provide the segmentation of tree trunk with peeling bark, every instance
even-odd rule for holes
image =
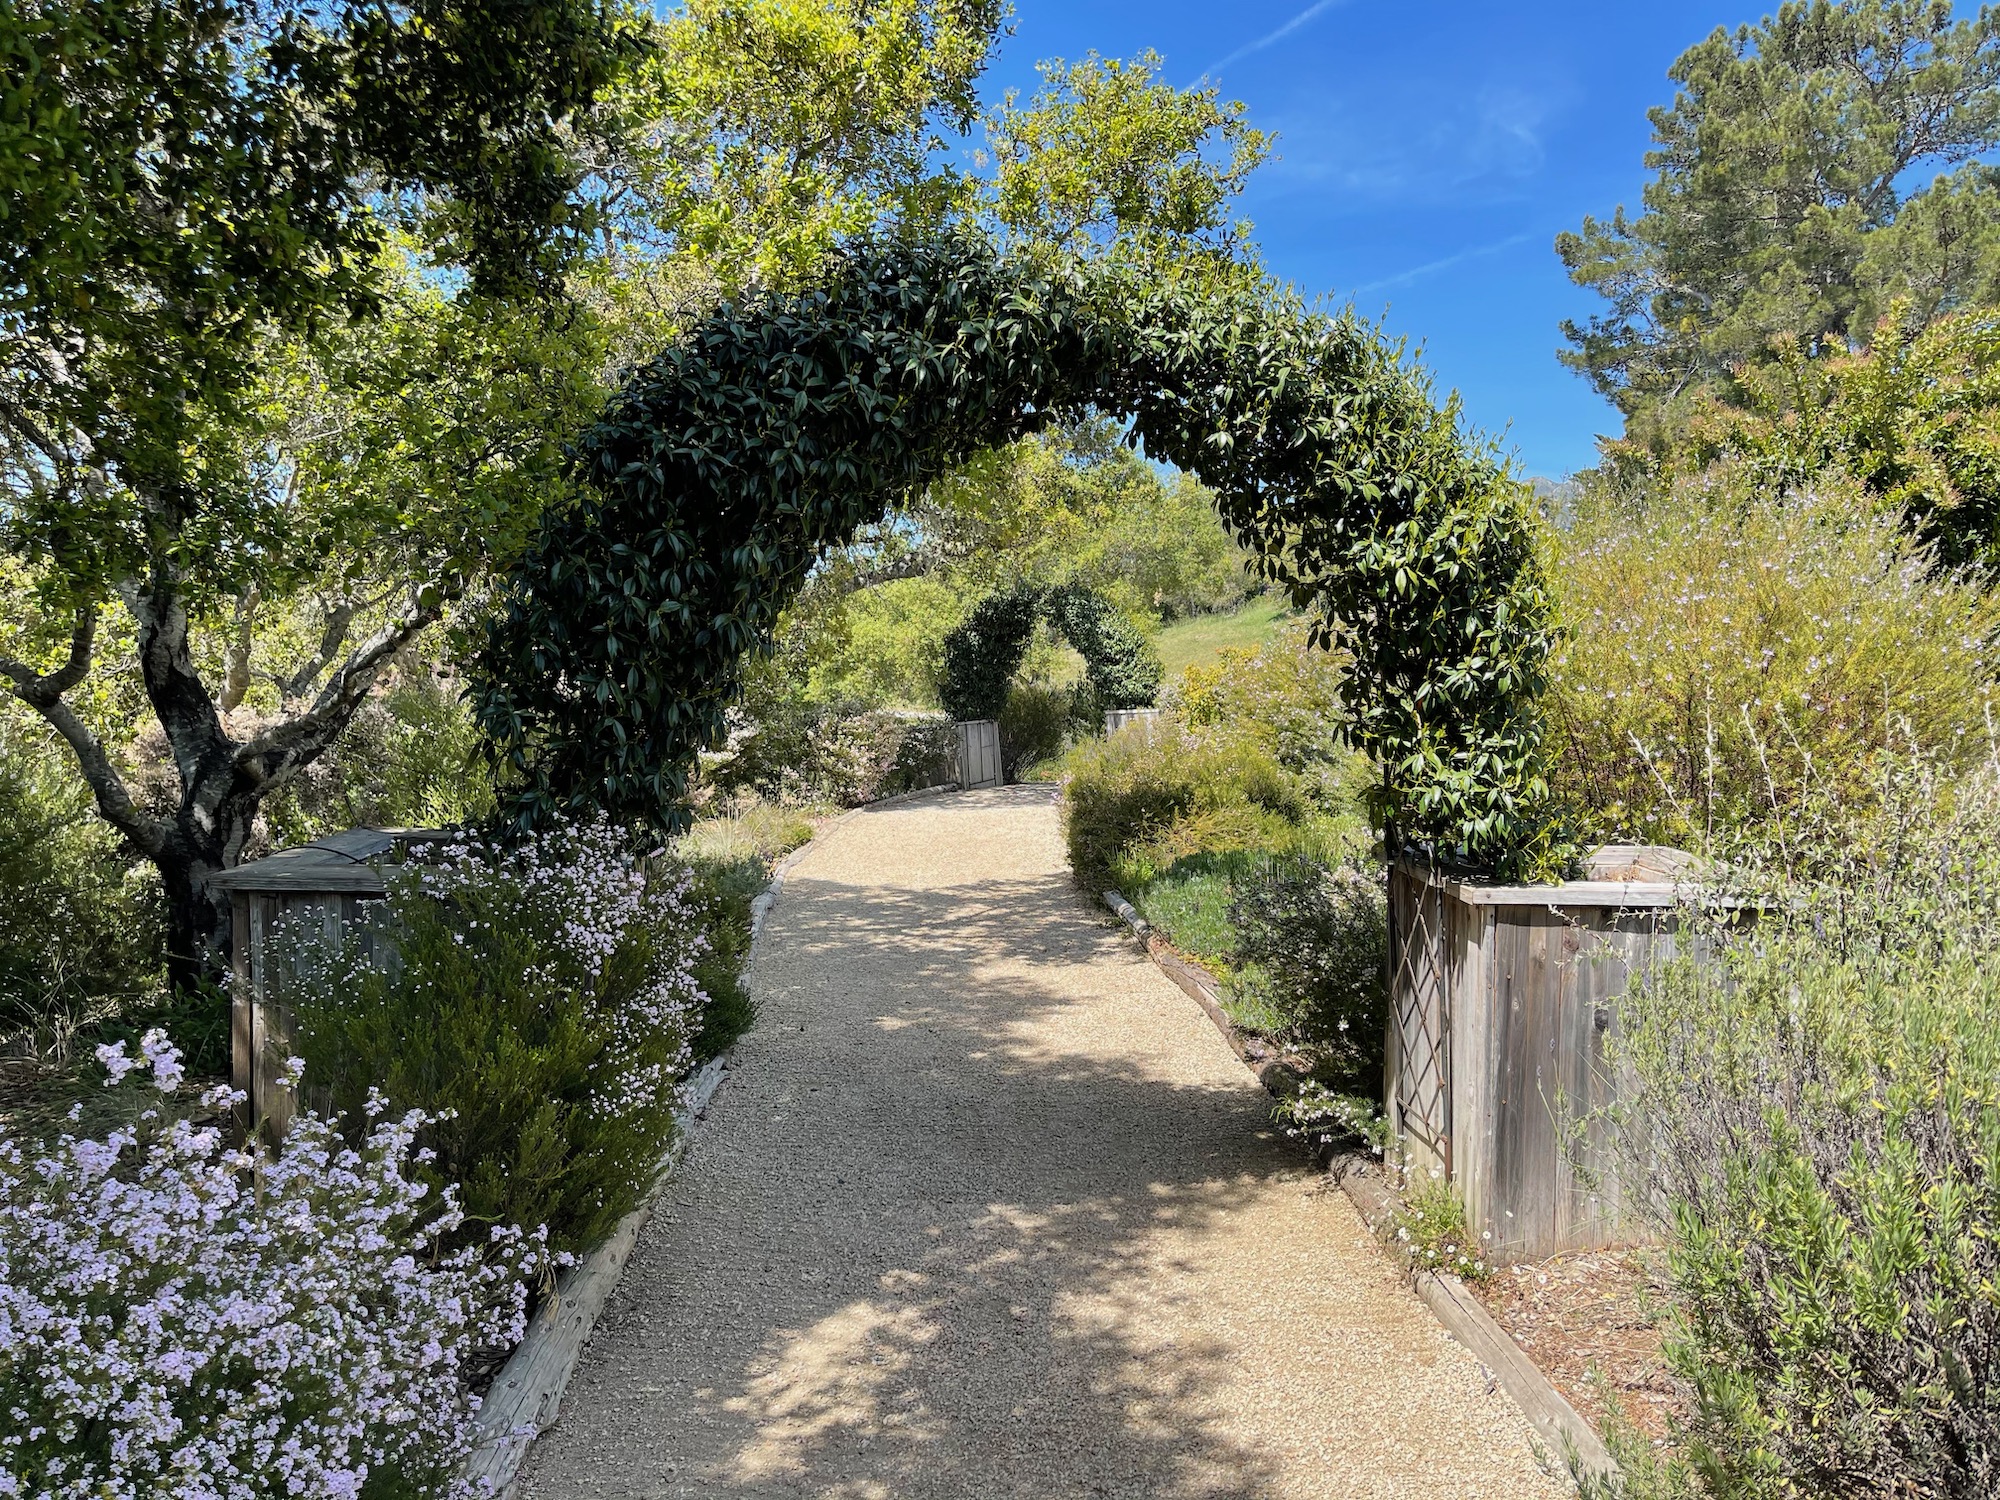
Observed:
[[[308,705],[244,741],[230,736],[223,714],[241,700],[248,653],[232,649],[222,693],[212,696],[194,662],[187,609],[176,578],[161,566],[148,579],[129,581],[118,591],[137,625],[138,666],[147,696],[172,752],[181,792],[178,806],[164,817],[137,806],[111,753],[65,698],[91,671],[101,605],[78,609],[68,660],[54,672],[38,673],[23,663],[0,660],[15,696],[35,710],[66,740],[103,816],[152,862],[161,875],[167,911],[169,980],[177,990],[222,978],[227,972],[231,932],[228,904],[211,891],[213,877],[238,864],[263,801],[326,751],[346,728],[393,654],[442,614],[443,598],[432,591],[339,658],[356,611],[347,603],[334,608],[309,680],[303,670],[289,681],[303,693],[327,666],[340,662]],[[249,626],[238,612],[239,640]]]

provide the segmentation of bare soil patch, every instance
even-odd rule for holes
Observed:
[[[1574,1254],[1504,1268],[1475,1293],[1495,1320],[1533,1360],[1568,1401],[1602,1436],[1613,1401],[1628,1424],[1655,1442],[1663,1441],[1676,1405],[1676,1393],[1660,1355],[1661,1336],[1655,1314],[1661,1303],[1642,1254],[1625,1249]]]

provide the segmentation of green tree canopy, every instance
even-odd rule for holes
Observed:
[[[416,635],[476,610],[486,578],[505,568],[575,485],[563,454],[616,387],[619,369],[704,321],[724,296],[803,284],[840,239],[887,225],[924,233],[950,218],[992,218],[992,185],[952,164],[943,149],[979,128],[976,85],[1003,18],[988,0],[689,0],[663,15],[617,0],[0,0],[0,542],[0,669],[19,709],[64,743],[103,817],[159,868],[169,896],[177,980],[214,961],[228,929],[206,881],[243,855],[263,808],[331,748]],[[1089,170],[1184,173],[1188,144],[1169,130],[1157,155]],[[1193,243],[1204,217],[1177,209],[1155,239]],[[1037,144],[1031,158],[1052,166],[1068,139]],[[1143,107],[1176,110],[1183,95],[1152,91]]]
[[[1011,89],[988,127],[994,217],[1007,229],[1032,241],[1075,249],[1119,239],[1168,239],[1182,256],[1192,244],[1230,255],[1246,247],[1249,225],[1230,219],[1231,201],[1271,150],[1272,136],[1248,126],[1243,104],[1223,101],[1213,87],[1178,91],[1161,79],[1162,59],[1150,50],[1127,62],[1091,54],[1075,65],[1056,60],[1040,64],[1041,85],[1025,104]]]
[[[1160,660],[1148,641],[1102,597],[1074,582],[1047,589],[1024,585],[986,596],[945,639],[940,697],[945,713],[960,721],[1000,718],[1012,679],[1021,665],[1038,619],[1052,624],[1083,658],[1088,680],[1099,708],[1118,710],[1152,706],[1163,675]]]
[[[1945,316],[1913,332],[1892,312],[1870,349],[1811,357],[1792,349],[1771,364],[1742,371],[1727,402],[1701,392],[1682,404],[1681,419],[1671,434],[1651,425],[1606,448],[1604,471],[1631,488],[1650,483],[1668,485],[1723,462],[1740,465],[1769,492],[1801,494],[1832,470],[1852,476],[1880,512],[1897,515],[1934,549],[1935,560],[1950,569],[1969,565],[2000,573],[2000,312],[1977,308]]]
[[[1826,334],[1864,345],[1895,298],[1920,323],[1959,307],[2000,300],[2000,177],[1982,158],[2000,144],[2000,10],[1957,18],[1949,0],[1788,0],[1773,17],[1731,33],[1720,29],[1675,61],[1675,102],[1651,112],[1654,142],[1641,214],[1588,219],[1556,244],[1573,280],[1605,297],[1610,308],[1581,326],[1565,322],[1566,361],[1632,418],[1701,383],[1727,380],[1733,367],[1771,358],[1773,341],[1815,347]]]
[[[633,29],[595,0],[429,0],[330,7],[251,0],[19,0],[0,8],[6,88],[0,107],[0,178],[9,230],[0,240],[0,450],[6,544],[29,567],[37,605],[20,652],[0,662],[15,696],[67,741],[104,817],[159,866],[167,888],[173,970],[188,978],[224,925],[203,881],[239,852],[260,797],[322,751],[359,705],[385,660],[441,611],[463,549],[493,525],[475,512],[498,493],[481,482],[519,456],[499,432],[461,452],[383,430],[360,395],[388,363],[407,358],[436,379],[466,361],[457,330],[405,319],[441,278],[463,283],[446,321],[500,324],[504,341],[533,336],[518,313],[550,301],[592,220],[575,148],[595,98],[625,62]],[[286,589],[313,575],[387,512],[398,552],[422,565],[344,661],[345,627],[329,634],[337,657],[306,677],[303,711],[246,739],[232,738],[194,652],[194,622],[223,599]],[[129,616],[138,680],[170,744],[183,796],[164,813],[138,804],[102,732],[69,698],[92,673],[113,601]],[[383,456],[382,485],[426,466],[453,471],[450,512],[397,525],[404,499],[373,484],[320,487],[317,458]],[[288,412],[273,405],[308,344],[327,339],[327,360]],[[484,381],[447,387],[489,412],[507,403]],[[312,424],[312,405],[358,415],[359,426]],[[424,259],[402,275],[401,236],[420,237]],[[291,462],[273,461],[288,423],[296,440]]]

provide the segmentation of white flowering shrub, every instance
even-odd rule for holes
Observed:
[[[1361,1142],[1379,1158],[1386,1155],[1393,1140],[1388,1121],[1373,1098],[1334,1091],[1315,1080],[1307,1079],[1292,1096],[1279,1100],[1273,1109],[1273,1119],[1291,1136],[1317,1149],[1348,1142]]]
[[[1438,1272],[1454,1275],[1476,1285],[1486,1284],[1495,1273],[1482,1242],[1490,1238],[1490,1231],[1474,1240],[1462,1204],[1440,1172],[1433,1170],[1427,1174],[1406,1174],[1401,1198],[1387,1226],[1393,1248],[1402,1255],[1411,1273]]]
[[[163,1100],[105,1140],[70,1138],[47,1154],[0,1140],[0,1496],[87,1500],[246,1500],[275,1495],[375,1500],[462,1493],[455,1472],[470,1447],[475,1406],[463,1375],[473,1350],[518,1342],[536,1245],[513,1230],[491,1230],[477,1247],[439,1248],[463,1220],[452,1194],[437,1194],[412,1173],[422,1114],[368,1118],[360,1146],[346,1146],[328,1123],[303,1117],[260,1171],[253,1153],[230,1145],[222,1129],[170,1116]],[[99,1049],[114,1083],[138,1065],[164,1095],[181,1085],[181,1059],[157,1031],[133,1060],[118,1046]],[[201,1102],[221,1112],[241,1097],[219,1088]]]
[[[288,990],[296,1016],[294,1042],[316,1084],[307,1103],[350,1120],[372,1089],[395,1109],[423,1109],[430,1180],[458,1188],[469,1223],[545,1226],[553,1244],[568,1251],[588,1248],[639,1202],[671,1141],[678,1081],[687,1071],[705,999],[695,971],[709,948],[690,872],[677,861],[633,858],[607,824],[542,833],[510,847],[469,840],[419,850],[389,881],[388,897],[364,944],[355,935],[331,945],[315,923],[280,934],[294,969]]]

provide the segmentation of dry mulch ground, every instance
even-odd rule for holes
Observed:
[[[1660,1333],[1648,1310],[1659,1305],[1640,1254],[1615,1250],[1575,1254],[1504,1268],[1478,1294],[1485,1307],[1587,1421],[1603,1433],[1608,1398],[1616,1400],[1627,1422],[1656,1442],[1664,1436],[1677,1398],[1659,1355]]]

